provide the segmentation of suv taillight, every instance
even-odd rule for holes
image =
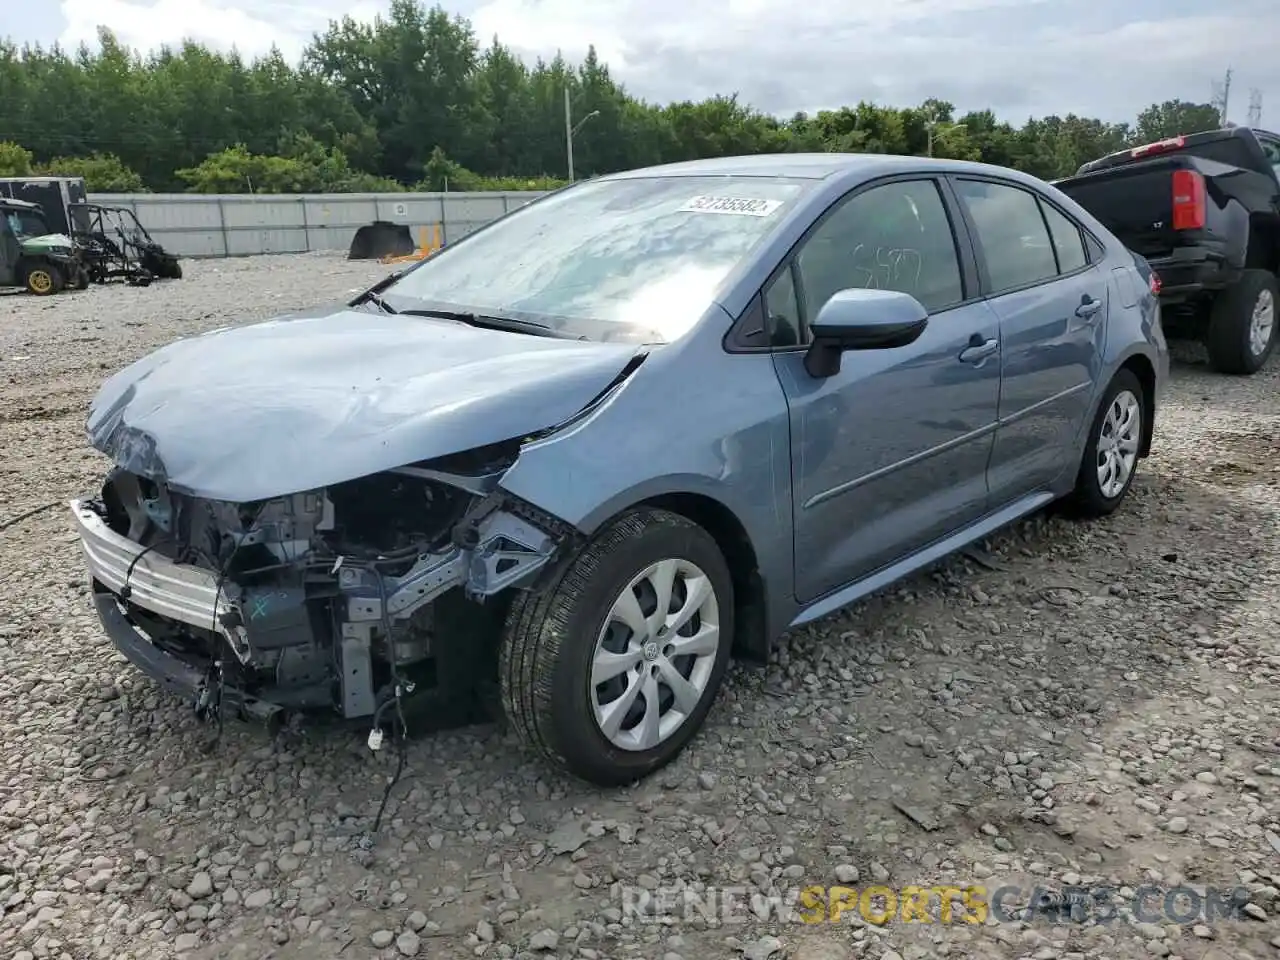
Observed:
[[[1158,274],[1153,271],[1149,278],[1149,285],[1151,293],[1155,296],[1159,296],[1162,288],[1162,283]]]
[[[1206,221],[1206,191],[1204,178],[1200,173],[1190,170],[1175,170],[1172,177],[1172,197],[1173,219],[1172,226],[1175,231],[1202,229]]]

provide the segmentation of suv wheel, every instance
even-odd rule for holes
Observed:
[[[668,511],[645,508],[623,514],[558,571],[543,591],[518,594],[506,621],[500,656],[501,695],[505,712],[519,738],[552,764],[600,786],[617,786],[633,782],[674,760],[700,727],[710,709],[727,668],[733,633],[733,589],[729,569],[714,539],[694,522]]]
[[[1280,300],[1275,276],[1267,270],[1249,269],[1244,271],[1239,281],[1219,294],[1212,304],[1209,326],[1205,342],[1211,366],[1221,373],[1251,375],[1263,367],[1274,348],[1277,338],[1277,306]]]

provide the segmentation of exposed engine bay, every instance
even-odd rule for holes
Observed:
[[[72,502],[103,623],[127,655],[156,678],[193,695],[199,712],[232,701],[240,713],[269,718],[277,713],[328,708],[347,719],[378,717],[389,706],[433,686],[457,685],[447,663],[468,659],[467,647],[483,645],[484,601],[530,582],[569,534],[559,522],[498,489],[498,480],[516,456],[514,445],[498,445],[468,454],[400,468],[331,486],[254,503],[229,503],[192,497],[118,467],[109,474],[98,499]],[[125,623],[155,649],[129,650],[123,632]]]

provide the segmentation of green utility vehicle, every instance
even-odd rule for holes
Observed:
[[[50,232],[39,204],[0,197],[0,287],[24,286],[31,294],[47,295],[59,292],[65,288],[84,289],[89,285],[89,274],[83,263],[78,246],[67,235]]]

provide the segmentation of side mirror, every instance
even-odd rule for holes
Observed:
[[[921,336],[928,324],[928,312],[918,300],[904,292],[870,289],[846,289],[837,292],[826,302],[809,326],[813,339],[805,358],[805,369],[814,378],[827,378],[839,372],[842,352],[853,350],[891,349],[911,344]]]

